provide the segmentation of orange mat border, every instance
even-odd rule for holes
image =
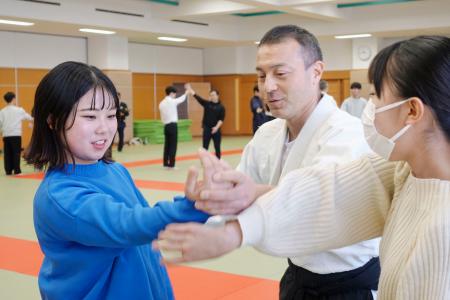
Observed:
[[[153,159],[151,160],[145,160],[132,162],[128,162],[122,163],[125,167],[129,168],[140,167],[150,165],[162,164],[162,159]],[[18,175],[14,175],[14,177],[24,179],[42,179],[45,173],[41,172],[35,172],[37,173],[22,174]],[[197,154],[188,154],[190,155],[186,155],[178,157],[177,156],[177,161],[181,161],[194,160],[198,159],[198,158]],[[241,149],[233,149],[231,150],[226,150],[222,152],[222,156],[241,154],[244,151]]]
[[[134,180],[135,183],[138,188],[149,189],[162,190],[171,191],[175,191],[184,192],[184,183],[169,182],[155,181],[145,180],[141,180],[137,179],[139,180]]]
[[[168,270],[174,290],[175,295],[177,300],[184,299],[209,300],[216,299],[236,300],[259,299],[266,300],[278,298],[278,281],[238,275],[178,265],[168,265]],[[0,236],[0,269],[8,270],[14,272],[33,276],[37,276],[43,259],[43,255],[37,242],[9,237]]]

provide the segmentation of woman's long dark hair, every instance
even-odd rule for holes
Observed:
[[[68,118],[72,117],[72,123],[69,128],[73,125],[77,106],[81,97],[94,88],[94,95],[91,105],[95,108],[95,94],[99,92],[103,94],[103,101],[102,108],[106,105],[110,106],[119,107],[119,99],[114,85],[110,79],[101,71],[97,68],[83,63],[68,61],[60,64],[54,68],[42,79],[37,88],[32,112],[34,119],[34,125],[30,143],[24,154],[25,161],[40,170],[46,168],[60,168],[69,163],[67,155],[67,151],[70,155],[70,161],[74,164],[74,158],[71,152],[67,147],[66,135],[65,134]],[[111,151],[106,151],[105,155],[101,159],[106,162],[112,162]],[[108,97],[107,93],[113,97],[113,101],[107,102]]]

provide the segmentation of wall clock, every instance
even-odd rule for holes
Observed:
[[[366,61],[370,59],[372,54],[371,48],[370,47],[365,45],[362,45],[358,47],[357,52],[358,58],[363,61]]]

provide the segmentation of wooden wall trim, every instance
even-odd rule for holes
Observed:
[[[131,70],[132,74],[153,75],[168,76],[170,76],[182,77],[183,76],[198,77],[202,77],[206,75],[192,74],[187,74],[179,73],[181,74],[171,73],[163,73],[145,72],[132,72]]]
[[[322,74],[322,79],[328,80],[331,79],[350,79],[351,72],[349,71],[351,70],[336,70],[334,71],[324,71],[323,76]]]
[[[16,86],[17,76],[17,70],[13,68],[0,68],[0,87],[10,87],[11,85]],[[16,88],[13,89],[16,90]]]
[[[240,79],[239,77],[234,79],[234,85],[235,111],[235,128],[238,133],[240,130],[240,109],[239,105],[240,101],[240,92],[239,94],[240,88]]]
[[[229,76],[239,76],[243,74],[233,73],[225,73],[223,74],[206,74],[202,76],[205,77],[214,77]]]
[[[256,76],[256,71],[253,73],[231,73],[215,74],[205,74],[202,76],[206,77],[221,76]]]

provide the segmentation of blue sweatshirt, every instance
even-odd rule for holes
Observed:
[[[160,264],[160,252],[152,251],[150,243],[168,223],[193,221],[204,222],[208,216],[196,210],[192,202],[183,197],[175,198],[175,202],[163,201],[150,208],[135,185],[130,175],[124,167],[117,163],[109,164],[99,162],[91,165],[68,166],[66,170],[49,170],[36,193],[34,201],[34,224],[39,243],[45,257],[39,273],[39,288],[43,299],[173,299],[173,294],[166,268]]]

